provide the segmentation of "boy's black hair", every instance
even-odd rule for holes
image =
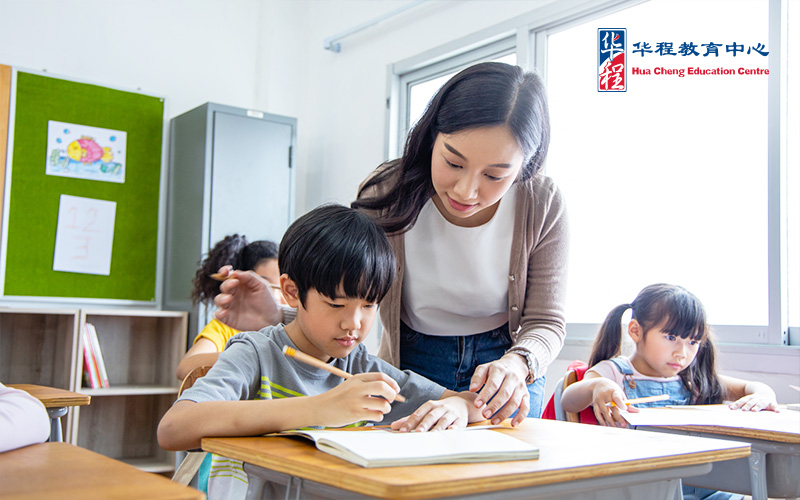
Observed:
[[[328,204],[318,207],[297,219],[286,231],[279,246],[278,264],[281,272],[286,274],[297,284],[299,301],[304,305],[308,291],[312,289],[325,296],[333,298],[343,294],[349,298],[359,298],[375,303],[380,302],[391,286],[396,274],[396,262],[394,253],[383,230],[364,212],[336,204]]]

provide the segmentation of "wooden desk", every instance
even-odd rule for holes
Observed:
[[[200,500],[206,498],[203,493],[171,481],[159,475],[145,472],[127,464],[67,443],[48,442],[20,448],[0,454],[0,498],[7,500],[36,500],[44,498],[57,498],[61,500],[157,499]]]
[[[8,384],[7,387],[11,387],[17,389],[25,391],[37,398],[43,403],[51,419],[51,432],[49,440],[53,442],[59,442],[63,440],[60,418],[67,413],[68,407],[89,405],[91,397],[86,395],[57,388],[30,384]]]
[[[684,482],[691,485],[751,495],[754,500],[764,500],[768,498],[796,498],[800,496],[800,412],[783,409],[778,413],[769,411],[755,412],[732,411],[725,405],[708,405],[700,407],[660,408],[646,409],[648,414],[661,415],[675,424],[665,425],[663,418],[660,425],[637,425],[637,428],[668,433],[739,441],[751,444],[751,454],[748,458],[731,461],[714,468],[709,474],[692,478]],[[695,422],[692,426],[686,422]]]
[[[260,498],[265,481],[297,488],[297,493],[286,492],[290,497],[317,494],[331,498],[376,498],[405,500],[447,497],[504,499],[540,497],[572,499],[587,498],[681,498],[680,478],[710,472],[712,462],[747,457],[750,451],[749,445],[721,440],[670,436],[550,420],[528,419],[516,429],[497,430],[534,444],[540,448],[539,460],[381,468],[363,468],[319,451],[308,440],[278,437],[208,438],[202,440],[202,449],[230,458],[243,461],[249,480],[248,499]]]

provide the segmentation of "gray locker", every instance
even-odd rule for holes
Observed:
[[[269,239],[278,243],[287,227],[294,220],[294,155],[297,121],[293,118],[211,103],[206,104],[171,119],[164,289],[164,308],[172,310],[184,310],[190,313],[189,342],[212,317],[212,312],[201,305],[193,306],[189,298],[192,280],[199,264],[213,245],[229,233],[245,234],[249,240]]]

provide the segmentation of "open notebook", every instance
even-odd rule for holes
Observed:
[[[800,417],[794,412],[786,412],[760,411],[756,412],[731,409],[725,404],[711,405],[674,406],[651,408],[640,408],[638,413],[619,412],[632,426],[700,426],[760,430],[796,435],[800,433]]]
[[[318,449],[363,467],[382,467],[416,465],[538,459],[539,450],[526,442],[499,432],[486,429],[460,429],[431,432],[419,432],[403,433],[380,430],[349,431],[343,430],[292,430],[273,435],[293,435],[302,436],[312,440]]]

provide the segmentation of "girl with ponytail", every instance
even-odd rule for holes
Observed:
[[[245,235],[231,234],[218,241],[201,262],[196,272],[190,298],[194,304],[200,303],[212,306],[215,296],[220,293],[220,281],[210,276],[224,266],[243,271],[250,271],[272,284],[279,285],[278,246],[273,241],[263,240],[249,242]],[[179,364],[176,370],[176,377],[182,381],[194,368],[213,365],[229,339],[240,331],[213,318],[194,339],[193,344]],[[275,302],[285,304],[282,295],[274,293]]]
[[[607,316],[596,339],[589,362],[590,369],[586,373],[583,380],[569,386],[563,393],[561,403],[565,411],[578,412],[591,405],[599,424],[626,428],[627,424],[618,409],[624,407],[626,399],[655,395],[668,394],[669,400],[641,404],[640,406],[660,406],[716,404],[731,400],[730,408],[750,411],[777,410],[776,396],[772,389],[763,383],[743,380],[719,374],[716,370],[716,351],[703,306],[695,296],[679,285],[655,284],[644,288],[632,303],[616,306]],[[627,332],[635,344],[635,351],[631,357],[620,356],[622,337],[622,316],[629,308],[632,312]],[[633,406],[627,406],[628,411],[639,411]],[[617,406],[606,406],[612,402]]]

